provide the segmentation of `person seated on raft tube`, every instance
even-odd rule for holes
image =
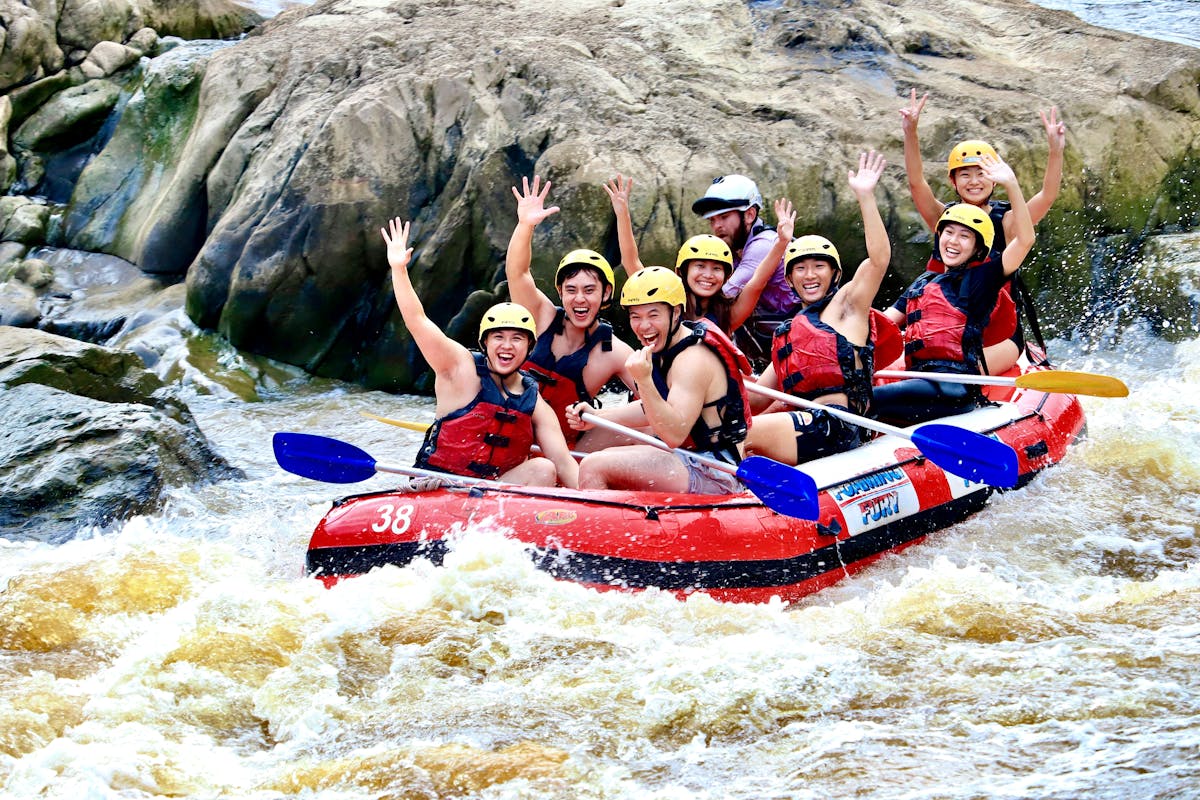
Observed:
[[[969,140],[954,145],[947,162],[949,180],[960,202],[976,206],[989,212],[995,232],[993,250],[1002,252],[1015,224],[1009,203],[991,199],[996,185],[985,178],[978,159],[984,154],[999,158],[994,148],[985,141]],[[1014,288],[1010,280],[1003,289],[983,334],[985,361],[988,374],[1003,374],[1014,366],[1025,346],[1016,304],[1013,295]],[[918,100],[915,88],[911,93],[908,107],[900,109],[904,139],[905,164],[910,192],[915,206],[932,232],[947,206],[937,199],[925,178],[917,131],[919,118],[928,98],[927,93]],[[1043,219],[1058,196],[1061,184],[1066,136],[1065,124],[1057,118],[1058,108],[1052,106],[1048,112],[1039,111],[1046,136],[1048,149],[1047,161],[1041,190],[1026,202],[1034,225]],[[926,270],[934,272],[945,271],[935,245]],[[897,305],[897,312],[902,314],[904,309]]]
[[[892,307],[886,313],[904,329],[905,353],[913,370],[981,375],[983,368],[982,332],[1004,284],[1017,270],[1036,240],[1033,224],[1012,167],[987,153],[979,160],[986,180],[1005,187],[1011,202],[1014,225],[1005,248],[999,253],[992,249],[995,231],[987,211],[965,202],[946,207],[936,226],[936,239],[945,272],[925,272],[903,294],[905,312],[902,316]],[[915,423],[971,410],[985,402],[979,386],[939,382],[935,380],[911,379],[874,388],[874,413],[878,418],[896,422]]]
[[[620,303],[628,310],[630,326],[642,346],[629,358],[628,367],[636,382],[640,400],[598,413],[585,403],[572,406],[567,415],[571,426],[585,430],[592,424],[581,419],[582,412],[593,413],[620,424],[648,429],[673,448],[686,448],[732,464],[739,464],[749,423],[749,403],[742,376],[749,373],[749,363],[720,330],[706,322],[688,322],[683,319],[685,295],[681,279],[668,268],[652,266],[635,273],[624,285]],[[587,455],[580,464],[580,488],[646,490],[708,494],[735,494],[745,489],[735,476],[699,463],[684,453],[663,451],[645,444],[613,447]]]
[[[891,245],[873,193],[887,163],[881,153],[861,153],[857,172],[848,172],[848,182],[862,213],[867,254],[848,283],[839,287],[842,271],[840,257],[833,243],[819,235],[804,235],[789,244],[785,257],[786,274],[802,306],[797,316],[777,328],[771,347],[772,363],[762,372],[757,384],[826,405],[866,416],[870,403],[875,346],[871,337],[876,326],[893,324],[871,307],[891,259]],[[862,443],[862,428],[820,410],[786,410],[770,412],[771,400],[751,394],[752,407],[758,413],[746,442],[746,452],[793,464],[852,449]],[[874,315],[882,318],[873,325]]]
[[[585,451],[603,445],[605,437],[591,434],[584,436],[566,424],[566,407],[578,401],[590,402],[616,376],[631,389],[634,381],[624,366],[633,348],[613,335],[611,324],[599,319],[600,312],[609,305],[616,287],[612,268],[602,254],[586,249],[577,249],[562,257],[554,278],[562,306],[555,305],[537,286],[530,271],[534,227],[560,209],[544,205],[551,183],[540,184],[540,177],[534,176],[532,186],[527,178],[522,178],[522,189],[511,188],[517,200],[517,222],[508,246],[505,269],[512,300],[533,311],[539,340],[522,368],[539,381],[541,394],[556,413],[569,446]]]
[[[570,452],[554,412],[538,394],[536,381],[519,371],[537,337],[532,313],[515,303],[499,303],[486,311],[479,327],[479,352],[473,352],[446,336],[426,315],[412,285],[407,268],[414,250],[408,246],[410,223],[395,218],[381,232],[386,243],[395,296],[406,327],[435,375],[436,420],[426,433],[415,466],[453,474],[534,486],[578,487],[578,466]],[[529,458],[531,445],[539,445],[545,457]]]
[[[775,264],[780,262],[793,230],[795,213],[790,201],[782,199],[775,203],[775,211],[779,222],[778,233],[768,251],[739,292],[731,296],[725,293],[724,288],[735,271],[735,254],[726,241],[711,234],[696,235],[688,239],[678,250],[675,271],[683,279],[686,298],[684,319],[691,321],[705,320],[716,325],[729,337],[754,313],[761,295],[772,279]],[[634,236],[628,204],[632,180],[619,175],[604,187],[611,200],[617,222],[618,239],[624,267],[630,277],[643,268]],[[756,214],[756,206],[751,209]]]

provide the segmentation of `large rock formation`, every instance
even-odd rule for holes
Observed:
[[[168,487],[242,476],[212,449],[184,404],[172,397],[155,375],[144,371],[135,355],[35,331],[0,326],[0,416],[6,421],[0,432],[0,536],[56,542],[73,536],[83,524],[105,525],[155,508]]]
[[[1039,254],[1026,273],[1044,297],[1065,300],[1048,311],[1062,324],[1079,318],[1093,288],[1086,249],[1091,232],[1142,231],[1197,219],[1200,163],[1200,51],[1089,27],[1071,15],[1012,0],[836,3],[828,0],[749,4],[736,0],[567,0],[552,5],[534,2],[325,0],[283,13],[234,46],[154,62],[107,146],[83,171],[61,230],[69,245],[113,253],[155,273],[187,274],[189,314],[202,325],[222,330],[235,345],[328,375],[394,388],[412,387],[417,360],[392,303],[378,228],[392,214],[416,220],[416,285],[434,317],[453,331],[470,330],[473,310],[502,292],[502,257],[514,218],[509,186],[534,170],[556,182],[552,198],[564,211],[543,224],[535,241],[535,268],[544,285],[561,253],[582,245],[617,255],[608,202],[599,184],[619,170],[635,177],[633,212],[646,263],[670,261],[681,238],[705,228],[688,209],[714,175],[736,171],[753,175],[768,198],[787,195],[800,207],[799,231],[820,229],[840,244],[849,263],[862,254],[860,224],[843,176],[861,148],[882,149],[892,161],[881,201],[895,242],[896,276],[883,291],[893,295],[924,259],[923,231],[904,189],[897,110],[910,87],[933,96],[920,130],[931,182],[945,188],[942,162],[951,142],[968,137],[987,137],[1014,163],[1030,195],[1040,182],[1046,147],[1036,110],[1057,103],[1068,122],[1069,145],[1063,193],[1042,227]]]

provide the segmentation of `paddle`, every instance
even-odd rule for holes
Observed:
[[[382,422],[391,425],[423,433],[431,427],[431,423],[420,423],[388,418],[364,411],[359,411],[362,416]],[[570,451],[570,455],[577,460],[580,460],[588,454],[576,451]],[[531,452],[538,453],[542,453],[541,448],[536,445],[531,445]]]
[[[431,423],[420,423],[393,419],[381,416],[365,411],[359,411],[362,416],[395,426],[418,432],[424,433],[431,427]]]
[[[987,436],[958,426],[935,423],[922,425],[910,431],[853,414],[848,411],[820,404],[752,383],[745,383],[749,391],[786,403],[809,409],[818,409],[856,425],[909,440],[932,462],[946,471],[969,480],[1006,488],[1015,486],[1020,476],[1016,451],[1007,444]]]
[[[582,413],[581,418],[593,425],[623,434],[628,437],[665,451],[682,453],[709,467],[737,476],[765,505],[780,514],[806,520],[816,520],[819,515],[818,491],[814,479],[801,470],[761,456],[748,456],[737,467],[690,451],[674,449],[658,438],[610,421],[590,413]]]
[[[933,381],[977,385],[1003,386],[1029,389],[1050,393],[1063,393],[1103,397],[1126,397],[1129,393],[1127,386],[1120,380],[1111,376],[1084,372],[1057,370],[1038,370],[1014,377],[1007,377],[893,370],[881,370],[874,373],[875,378],[920,378]]]
[[[508,486],[491,480],[454,475],[420,468],[381,464],[360,448],[333,438],[301,433],[276,432],[273,438],[274,453],[280,466],[288,472],[315,480],[334,483],[352,483],[366,480],[378,472],[385,472],[425,478],[433,478],[455,485],[467,485]]]

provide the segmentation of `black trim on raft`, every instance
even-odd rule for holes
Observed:
[[[742,500],[725,500],[716,505],[710,502],[654,504],[650,505],[628,501],[602,499],[594,497],[586,497],[583,501],[590,505],[636,510],[645,513],[648,519],[657,519],[658,512],[667,511],[689,511],[696,510],[705,511],[721,508],[763,507],[762,501],[755,497],[750,496]],[[490,493],[502,495],[545,499],[549,496],[545,492],[525,491],[518,487],[476,486],[446,486],[439,490],[454,493],[465,493],[474,498],[480,498]],[[348,502],[370,497],[396,494],[397,490],[378,490],[370,492],[343,496],[332,501],[331,508],[336,508]]]
[[[793,585],[838,570],[862,560],[883,553],[965,519],[985,506],[990,491],[981,490],[877,528],[820,548],[812,552],[785,559],[724,561],[666,562],[638,560],[552,549],[530,549],[536,566],[557,578],[634,589],[654,587],[666,590],[744,589]],[[308,551],[307,562],[309,574],[331,576],[360,574],[387,564],[404,566],[420,556],[440,566],[448,547],[443,539],[420,542],[323,548]]]

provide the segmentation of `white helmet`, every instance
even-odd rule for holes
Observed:
[[[721,213],[732,210],[744,211],[753,206],[762,209],[763,199],[754,181],[744,175],[731,174],[715,178],[703,197],[693,203],[692,208],[693,212],[706,219]]]

